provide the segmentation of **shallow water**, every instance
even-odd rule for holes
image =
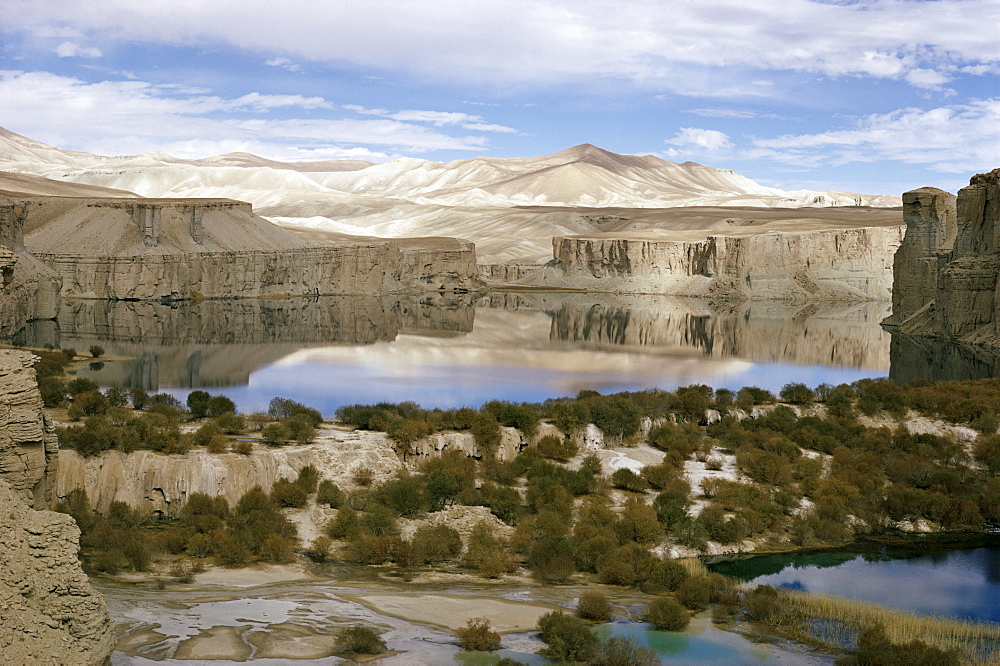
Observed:
[[[176,588],[156,591],[143,584],[121,585],[98,579],[92,582],[103,593],[121,634],[119,648],[111,659],[114,664],[191,664],[188,660],[176,658],[177,650],[189,639],[205,639],[207,629],[233,627],[233,634],[243,639],[251,635],[278,632],[282,623],[292,623],[328,635],[358,623],[379,629],[389,649],[399,653],[379,660],[383,664],[444,664],[489,665],[506,656],[528,664],[548,663],[536,653],[544,646],[533,632],[508,634],[502,637],[502,649],[494,653],[471,653],[459,651],[449,631],[377,613],[353,599],[353,595],[394,591],[392,587],[362,588],[340,581],[321,581],[272,585],[246,589]],[[831,663],[833,659],[751,642],[739,634],[720,630],[704,614],[695,618],[686,632],[663,632],[639,622],[614,622],[594,629],[600,637],[628,636],[656,650],[666,664],[808,664]],[[580,590],[557,588],[491,588],[486,595],[557,606],[569,603]],[[472,586],[443,591],[434,588],[433,594],[482,595],[485,590]],[[249,662],[264,665],[290,663],[281,659],[260,657],[255,648],[250,648]],[[340,662],[335,656],[296,662],[324,664]],[[215,659],[212,664],[243,663],[230,659]],[[396,592],[414,594],[414,588],[399,587]]]
[[[953,550],[929,547],[926,552],[885,548],[872,544],[852,550],[817,552],[755,557],[712,565],[713,570],[756,583],[852,598],[919,613],[969,620],[1000,622],[1000,546]]]

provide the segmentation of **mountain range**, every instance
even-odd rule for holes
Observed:
[[[442,163],[406,157],[381,164],[357,160],[279,162],[247,153],[231,153],[199,159],[180,159],[161,152],[111,157],[56,148],[0,128],[0,171],[10,172],[0,182],[0,189],[10,189],[14,174],[42,176],[55,181],[119,190],[118,197],[133,193],[146,197],[225,197],[251,202],[258,213],[279,224],[317,234],[382,237],[453,236],[475,241],[481,260],[542,262],[550,257],[551,237],[623,230],[636,231],[704,227],[704,223],[684,223],[684,215],[657,215],[661,209],[696,206],[787,209],[845,206],[899,207],[901,197],[812,190],[784,191],[761,185],[735,172],[688,162],[679,164],[651,156],[619,155],[585,143],[550,155],[520,158],[481,157]],[[44,187],[26,185],[21,185],[39,195]],[[700,216],[691,210],[691,221]]]

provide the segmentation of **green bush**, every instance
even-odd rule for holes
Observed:
[[[588,661],[598,644],[598,640],[583,620],[556,610],[541,616],[538,623],[539,637],[547,646],[541,650],[541,655],[547,659],[557,662]]]
[[[338,653],[344,656],[351,657],[357,655],[371,655],[380,654],[386,651],[387,647],[383,639],[371,628],[359,625],[343,629],[338,635],[335,644]]]
[[[711,600],[712,589],[712,585],[708,579],[704,577],[698,576],[688,578],[679,585],[676,591],[677,600],[686,608],[697,611],[704,610],[709,604]]]
[[[669,597],[660,597],[651,602],[644,613],[644,620],[660,630],[677,631],[682,631],[688,626],[690,619],[688,612],[678,601]]]
[[[344,502],[345,498],[343,491],[332,481],[325,479],[319,482],[317,489],[316,503],[319,505],[326,505],[332,508],[340,508]]]
[[[461,649],[469,651],[493,651],[501,648],[500,634],[492,630],[490,620],[484,617],[477,617],[468,619],[466,627],[457,629],[455,633],[458,645]]]
[[[310,464],[303,467],[299,470],[295,483],[303,488],[307,493],[311,493],[317,491],[320,475],[316,467]]]
[[[612,609],[610,601],[608,597],[600,592],[592,591],[582,593],[577,605],[577,615],[584,619],[602,623],[610,621],[612,614]]]
[[[598,644],[588,663],[592,666],[656,666],[661,663],[656,651],[651,648],[641,646],[633,637],[617,637],[613,636]]]
[[[211,397],[208,392],[201,390],[194,390],[186,397],[186,405],[192,417],[196,419],[205,417],[208,412],[208,402]]]
[[[220,395],[211,397],[207,400],[206,407],[208,416],[213,417],[217,417],[227,413],[235,413],[236,409],[236,405],[232,400],[225,396]]]
[[[547,458],[566,462],[578,453],[579,448],[577,444],[571,440],[558,437],[554,435],[547,435],[539,440],[536,446],[540,454]]]
[[[674,560],[666,559],[658,562],[652,569],[648,577],[641,584],[641,591],[651,594],[660,594],[677,590],[690,576],[686,568]]]
[[[274,503],[281,507],[290,508],[301,508],[305,506],[308,498],[308,493],[301,485],[286,479],[279,479],[272,485],[271,494],[271,498]]]
[[[423,526],[415,531],[412,541],[412,545],[416,561],[423,564],[428,564],[453,560],[461,553],[462,547],[461,537],[457,530],[444,525],[437,525],[433,526]]]
[[[621,468],[612,473],[611,478],[612,485],[616,488],[632,492],[644,492],[648,487],[646,481],[639,475],[627,468]]]

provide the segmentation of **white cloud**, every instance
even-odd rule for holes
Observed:
[[[951,77],[935,70],[918,68],[910,71],[906,74],[906,81],[918,88],[937,90],[944,84],[950,81]]]
[[[66,41],[59,44],[54,50],[57,55],[61,58],[83,57],[84,58],[100,58],[103,54],[100,50],[94,47],[82,47],[74,42]]]
[[[725,133],[715,130],[686,127],[680,128],[675,136],[664,141],[669,145],[679,146],[685,148],[694,147],[708,151],[713,152],[732,148],[733,144]]]
[[[854,128],[813,134],[789,135],[753,141],[755,149],[746,155],[795,164],[817,165],[893,160],[911,164],[925,164],[938,171],[955,173],[993,169],[1000,163],[1000,97],[929,109],[905,108],[885,114],[872,114],[858,121]]]
[[[410,72],[426,78],[459,80],[477,84],[506,83],[520,86],[569,82],[599,86],[611,81],[629,81],[646,87],[700,94],[770,94],[767,86],[754,85],[762,71],[801,72],[829,76],[860,76],[905,80],[918,87],[929,85],[926,70],[940,73],[1000,64],[995,31],[1000,21],[1000,4],[993,0],[938,0],[930,3],[893,0],[831,4],[802,0],[718,0],[709,6],[702,0],[645,1],[622,0],[609,12],[607,3],[583,0],[425,0],[417,4],[390,0],[340,0],[334,3],[293,0],[258,4],[249,12],[242,0],[179,0],[173,3],[108,0],[87,4],[74,0],[6,0],[3,19],[8,30],[41,31],[76,31],[110,40],[143,40],[175,44],[226,43],[240,48],[286,54],[273,60],[307,59]],[[691,79],[713,71],[726,73],[725,80],[702,86]]]
[[[483,150],[489,146],[486,137],[476,133],[453,135],[425,125],[388,118],[273,117],[272,111],[280,109],[284,117],[298,109],[329,110],[336,108],[323,98],[294,95],[266,95],[254,92],[233,98],[205,94],[201,89],[189,90],[182,86],[156,85],[142,81],[108,81],[93,83],[45,72],[0,71],[0,99],[4,100],[3,124],[14,131],[62,147],[104,154],[131,154],[163,149],[182,157],[202,157],[206,154],[244,150],[279,159],[335,159],[352,150],[355,144],[365,145],[360,154],[372,156],[378,154],[371,146],[387,146],[399,151],[419,152],[435,150]]]
[[[459,126],[470,131],[504,133],[519,133],[516,129],[502,125],[485,122],[482,116],[467,114],[459,112],[448,112],[425,110],[403,110],[395,112],[379,108],[368,108],[358,105],[344,105],[343,108],[364,115],[380,116],[400,121],[428,123],[436,127],[453,126]]]
[[[749,109],[713,108],[695,108],[685,110],[686,113],[691,113],[703,117],[743,119],[763,118],[772,119],[777,119],[781,118],[777,114],[761,112]]]
[[[472,115],[459,112],[447,112],[420,110],[403,110],[389,115],[391,118],[402,121],[421,122],[429,123],[439,127],[447,125],[455,125],[468,122],[477,122],[482,120],[481,116]]]
[[[478,131],[502,133],[518,133],[519,130],[503,125],[479,122],[462,123],[462,128],[472,131]]]
[[[386,116],[390,113],[387,109],[377,108],[368,108],[360,105],[350,104],[345,104],[342,108],[364,115]]]
[[[284,57],[275,57],[265,61],[265,65],[272,67],[279,67],[291,72],[301,72],[302,70],[301,66],[295,63],[289,59]]]

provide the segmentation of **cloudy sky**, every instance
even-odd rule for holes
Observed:
[[[618,153],[645,154],[733,169],[770,186],[894,194],[923,184],[956,190],[974,173],[1000,167],[1000,2],[995,0],[394,0],[3,0],[0,16],[0,126],[58,147],[114,155],[162,150],[185,158],[242,150],[277,159],[356,158],[383,161],[404,155],[440,161],[478,156],[513,157],[547,154],[585,141]]]

